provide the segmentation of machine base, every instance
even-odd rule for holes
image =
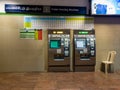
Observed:
[[[94,72],[95,70],[95,66],[75,66],[74,71],[77,72]]]
[[[56,66],[54,67],[48,67],[48,72],[70,72],[70,66],[68,67],[69,66],[64,66],[60,67]]]

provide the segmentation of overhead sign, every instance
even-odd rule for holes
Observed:
[[[5,4],[5,12],[8,13],[20,13],[35,14],[80,14],[84,15],[88,13],[87,12],[86,7],[81,7],[67,6],[47,6],[33,5],[23,5],[9,4]]]
[[[5,4],[5,12],[12,13],[39,13],[37,12],[42,13],[43,11],[43,7],[42,6],[30,5],[21,5],[9,4]]]
[[[86,7],[74,7],[70,6],[72,7],[64,6],[51,6],[50,8],[50,12],[53,13],[59,13],[72,14],[86,14],[87,12],[86,11]]]

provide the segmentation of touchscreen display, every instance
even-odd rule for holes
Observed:
[[[61,47],[61,43],[60,40],[50,40],[50,48],[60,48]]]
[[[91,14],[94,15],[120,15],[120,0],[91,0]]]

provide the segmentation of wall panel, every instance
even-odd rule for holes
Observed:
[[[10,16],[4,15],[6,16],[0,16],[0,71],[3,72],[11,72],[18,71],[16,72],[23,71],[44,71],[44,38],[43,36],[43,40],[42,40],[20,39],[19,37],[19,33],[20,29],[22,29],[24,24],[23,23],[23,16]],[[44,35],[44,32],[43,33]]]
[[[96,64],[97,62],[96,67],[96,71],[100,70],[101,62],[102,60],[106,60],[108,51],[112,50],[116,50],[117,51],[117,55],[116,55],[114,67],[115,71],[120,71],[120,59],[119,61],[120,53],[120,21],[119,23],[120,19],[119,17],[95,17],[95,22],[96,38],[96,43],[97,55]]]

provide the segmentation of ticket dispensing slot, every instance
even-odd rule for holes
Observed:
[[[57,61],[64,61],[64,54],[55,54],[54,56],[54,60]]]
[[[95,35],[94,30],[74,30],[74,61],[75,71],[94,71],[95,61]]]
[[[49,30],[48,33],[48,46],[49,44],[48,53],[48,71],[69,71],[70,69],[70,31],[68,30]]]

